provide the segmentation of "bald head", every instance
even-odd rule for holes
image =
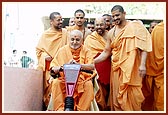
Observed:
[[[105,21],[103,17],[97,17],[95,20],[95,24],[100,22],[105,24]]]
[[[103,17],[99,17],[95,19],[95,29],[98,34],[102,36],[103,36],[104,32],[105,34],[106,26],[106,22]]]
[[[82,40],[83,38],[83,33],[81,31],[77,30],[73,30],[72,32],[71,30],[70,36],[72,36],[76,35],[80,37]]]

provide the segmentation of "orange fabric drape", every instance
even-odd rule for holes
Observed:
[[[67,31],[66,29],[62,29],[62,31],[57,31],[51,28],[50,28],[44,32],[38,43],[36,47],[36,53],[38,61],[38,66],[37,68],[41,69],[39,68],[43,69],[44,72],[45,70],[45,61],[44,57],[47,55],[51,56],[53,58],[58,50],[58,49],[67,44]]]
[[[90,35],[88,35],[84,43],[84,45],[88,47],[92,52],[92,53],[95,58],[97,54],[102,52],[104,49],[106,43],[105,39],[101,36],[95,31]]]
[[[147,70],[147,75],[156,76],[162,73],[164,73],[164,26],[163,22],[159,24],[158,25],[153,31],[152,34],[152,46],[153,44],[152,50],[153,48],[152,52],[148,53],[146,65],[148,69]]]
[[[58,50],[58,49],[67,44],[67,31],[66,29],[62,29],[62,31],[57,31],[51,28],[49,28],[49,29],[45,31],[42,35],[42,36],[39,41],[36,47],[36,54],[38,61],[37,69],[43,70],[44,71],[43,74],[43,78],[44,84],[43,82],[44,87],[43,88],[44,98],[44,102],[47,107],[49,102],[50,96],[50,91],[51,87],[49,83],[48,84],[49,77],[50,79],[49,71],[47,67],[51,66],[50,65],[50,62],[49,62],[45,60],[45,56],[47,56],[47,55],[51,57],[52,58],[53,58]]]
[[[87,73],[81,72],[79,77],[78,80],[77,85],[75,89],[75,92],[73,97],[75,98],[75,105],[77,108],[77,110],[88,110],[91,104],[91,100],[92,102],[94,98],[93,85],[90,79],[91,79],[92,75]],[[86,47],[82,46],[81,47],[81,48],[75,51],[71,49],[69,45],[66,45],[60,49],[51,63],[50,67],[57,66],[61,66],[66,63],[67,63],[75,57],[73,54],[79,55],[79,63],[82,64],[93,64],[93,58],[91,54]],[[53,80],[52,91],[53,100],[54,106],[54,110],[64,110],[64,99],[66,95],[65,91],[64,76],[63,74],[60,78],[56,79]],[[75,53],[72,53],[73,52]]]
[[[157,25],[156,25],[151,34],[152,36],[152,52],[149,52],[147,56],[146,67],[147,71],[147,75],[145,79],[144,80],[144,85],[143,90],[144,94],[146,97],[145,102],[142,109],[147,110],[151,109],[149,110],[163,111],[164,109],[164,23],[162,22]],[[148,107],[148,103],[150,99],[148,98],[153,98],[152,102],[150,102],[151,104],[150,106],[151,108]],[[147,90],[147,92],[144,91]]]
[[[92,52],[94,58],[95,58],[103,52],[106,42],[104,38],[101,36],[95,31],[90,35],[88,35],[84,43],[84,45],[88,47]],[[100,82],[104,84],[109,84],[110,79],[111,63],[111,59],[109,56],[109,58],[102,62],[97,64],[95,64],[96,69],[98,73]],[[104,34],[107,34],[107,30],[106,33]]]
[[[127,24],[121,31],[114,39],[111,45],[112,49],[112,53],[113,59],[112,57],[113,75],[114,75],[112,83],[113,89],[113,101],[114,109],[117,110],[131,111],[135,110],[136,111],[141,110],[141,103],[143,102],[144,98],[144,97],[141,90],[142,84],[142,78],[140,77],[138,72],[141,59],[140,53],[139,49],[146,51],[151,51],[152,49],[151,41],[151,37],[148,31],[147,30],[140,22],[136,21],[127,21]]]
[[[96,100],[100,110],[108,110],[107,103],[109,95],[109,86],[110,80],[111,64],[111,57],[109,57],[109,58],[102,62],[95,64],[95,67],[97,71],[99,77],[98,78],[99,89],[97,93],[96,94]],[[107,31],[106,30],[104,36],[99,35],[95,30],[90,36],[89,34],[84,42],[84,45],[88,47],[92,52],[92,54],[94,57],[95,58],[101,54],[101,51],[102,53],[105,47],[106,43],[105,37],[104,39],[103,37],[107,35]]]

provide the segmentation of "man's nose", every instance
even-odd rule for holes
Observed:
[[[63,23],[63,20],[60,20],[60,23]]]
[[[78,41],[74,40],[74,44],[75,43]]]
[[[117,16],[116,16],[113,18],[114,22],[117,18]]]

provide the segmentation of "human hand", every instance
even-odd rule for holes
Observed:
[[[144,65],[140,65],[139,69],[139,73],[140,77],[145,77],[146,73],[146,66]]]

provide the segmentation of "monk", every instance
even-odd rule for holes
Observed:
[[[106,30],[108,30],[108,31],[113,27],[115,26],[113,25],[111,15],[107,14],[103,14],[103,16],[102,16],[104,19],[106,23]]]
[[[150,79],[151,80],[147,79],[150,77],[145,77],[142,82],[143,86],[142,87],[142,91],[144,95],[145,99],[142,105],[142,110],[145,111],[153,111],[154,110],[153,105],[154,100],[153,87],[150,87],[152,86],[148,84],[150,83],[154,80]],[[155,21],[152,21],[150,24],[149,29],[148,30],[150,34],[151,34],[154,28],[159,22]]]
[[[153,94],[154,98],[152,105],[151,103],[152,109],[152,110],[157,111],[163,111],[164,109],[164,22],[160,22],[159,24],[155,26],[151,34],[152,36],[152,52],[149,52],[147,55],[146,68],[147,70],[145,78],[146,82],[146,85],[148,89],[147,91],[151,94]],[[144,101],[149,101],[147,100],[146,100]]]
[[[74,21],[74,17],[71,17],[69,20],[69,24],[67,25],[71,26],[75,25]]]
[[[111,91],[113,95],[109,96],[113,99],[113,107],[115,111],[141,111],[141,105],[144,100],[144,96],[143,96],[141,88],[142,86],[142,78],[145,76],[146,72],[146,67],[145,65],[147,52],[151,51],[152,49],[151,37],[149,32],[148,31],[140,21],[130,21],[125,19],[126,12],[124,11],[123,7],[119,5],[115,5],[111,10],[113,21],[115,22],[115,26],[109,31],[105,48],[103,52],[96,58],[94,59],[94,63],[98,63],[106,59],[112,54],[112,61],[113,77],[110,79],[112,80],[110,85]]]
[[[86,47],[82,45],[83,43],[83,35],[81,31],[77,30],[73,30],[70,34],[69,44],[64,46],[65,47],[60,48],[56,55],[52,61],[50,67],[50,69],[56,73],[58,73],[61,66],[68,63],[71,64],[81,64],[81,68],[85,70],[94,70],[93,58],[91,53]],[[92,74],[87,73],[83,72],[80,72],[80,75],[77,81],[77,83],[73,97],[74,99],[75,105],[74,110],[81,111],[88,111],[94,98],[94,94],[92,80]],[[61,77],[57,78],[52,81],[52,95],[54,110],[57,111],[62,111],[65,109],[64,106],[65,105],[64,100],[66,96],[65,81],[65,76],[60,72]]]
[[[97,93],[96,94],[96,101],[99,107],[99,110],[103,111],[108,110],[108,106],[107,105],[110,89],[110,80],[111,62],[111,58],[109,55],[109,58],[103,62],[96,64],[95,65],[98,75],[99,76],[97,80],[99,85],[99,89]],[[92,52],[94,58],[95,58],[103,52],[106,43],[107,37],[107,33],[105,21],[103,17],[98,17],[100,18],[96,18],[95,23],[95,30],[92,34],[87,36],[84,42],[84,46],[85,44]]]
[[[86,37],[92,33],[89,29],[85,27],[84,22],[86,21],[85,16],[85,14],[83,10],[79,9],[75,11],[74,16],[74,20],[75,24],[76,25],[67,27],[67,29],[69,33],[73,30],[77,30],[76,29],[81,31],[83,34],[84,41]]]
[[[63,28],[62,27],[62,17],[60,13],[58,12],[54,12],[50,14],[50,21],[51,27],[43,33],[36,47],[36,53],[38,61],[37,69],[43,70],[44,74],[44,85],[43,89],[44,97],[43,96],[45,105],[47,107],[49,102],[50,96],[50,89],[51,89],[49,84],[48,81],[50,77],[49,74],[49,65],[51,61],[54,57],[59,48],[67,44],[67,30]]]

